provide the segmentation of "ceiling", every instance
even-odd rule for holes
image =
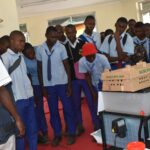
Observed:
[[[60,10],[70,8],[76,7],[80,7],[89,5],[99,3],[105,3],[110,2],[117,1],[119,0],[16,0],[17,4],[18,13],[20,18],[23,17],[34,15],[38,13],[40,13],[48,11]]]

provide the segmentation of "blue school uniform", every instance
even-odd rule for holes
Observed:
[[[74,63],[77,63],[81,57],[82,57],[80,53],[81,53],[82,46],[83,46],[85,42],[84,41],[80,39],[76,39],[76,40],[73,45],[68,39],[68,43],[65,46],[67,51],[69,64],[70,64],[72,80],[72,92],[73,90],[72,97],[74,106],[75,116],[75,121],[77,126],[83,124],[82,116],[81,105],[81,95],[82,89],[86,97],[87,102],[90,112],[92,119],[93,125],[98,129],[100,127],[99,120],[97,116],[97,111],[96,113],[97,108],[95,106],[90,90],[85,79],[78,79],[76,76],[74,68]]]
[[[98,54],[96,54],[95,60],[91,63],[87,61],[85,57],[82,57],[79,61],[79,72],[84,73],[88,73],[86,72],[90,73],[92,81],[92,84],[95,91],[97,92],[102,90],[102,86],[101,77],[102,72],[104,72],[104,69],[109,69],[111,68],[109,63],[107,59],[104,55]],[[92,101],[89,102],[89,106],[92,108],[90,109],[94,112],[91,112],[92,117],[94,122],[95,122],[96,128],[97,130],[100,126],[100,122],[97,116],[97,110],[98,104],[93,102],[92,95],[90,93],[92,92],[88,92],[90,97],[91,97]]]
[[[66,115],[66,122],[68,129],[69,134],[75,135],[75,126],[73,108],[72,101],[70,97],[68,97],[66,93],[67,89],[68,78],[64,67],[63,60],[65,60],[67,59],[67,55],[65,47],[57,41],[50,51],[45,41],[41,46],[38,47],[37,56],[37,60],[41,62],[43,62],[42,63],[43,83],[48,92],[48,103],[50,111],[51,117],[50,119],[52,127],[54,131],[54,135],[57,136],[61,136],[61,132],[62,128],[59,114],[58,107],[58,98],[60,98],[62,102],[64,111]],[[48,80],[49,76],[48,67],[49,63],[48,59],[50,59],[51,65],[51,78],[52,79]]]
[[[26,128],[26,135],[25,135],[29,144],[29,149],[32,150],[36,150],[37,148],[37,127],[34,108],[34,103],[33,92],[31,84],[29,79],[28,79],[26,67],[22,53],[15,53],[10,49],[8,49],[7,52],[2,55],[3,62],[7,69],[8,70],[10,66],[12,66],[15,61],[20,57],[21,57],[21,62],[19,66],[11,73],[12,83],[12,88],[16,104],[16,108],[24,123]],[[16,149],[19,150],[24,150],[25,148],[25,142],[24,138],[17,138],[16,145]]]
[[[27,58],[28,57],[23,57],[25,58],[25,62],[27,67],[27,72],[30,76],[31,78],[32,88],[33,86],[34,97],[36,101],[36,108],[35,106],[36,116],[37,120],[38,130],[44,132],[42,133],[46,133],[48,131],[47,126],[44,110],[43,98],[42,94],[41,89],[38,78],[37,65],[37,60],[35,59],[32,60]]]
[[[111,57],[118,57],[117,51],[116,48],[116,39],[115,41],[114,35],[110,43],[109,44],[109,40],[110,36],[113,36],[111,35],[108,35],[104,40],[101,46],[100,51],[103,53],[107,54]],[[127,53],[127,55],[131,55],[134,54],[134,45],[132,37],[127,33],[126,34],[125,32],[121,34],[120,39],[121,46],[123,50],[123,52]],[[114,62],[110,62],[111,64],[111,68],[112,70],[117,69],[116,63],[117,65],[118,61]],[[126,41],[123,45],[123,41],[125,34],[127,35]],[[122,62],[122,67],[124,67],[125,63],[126,62]]]
[[[93,32],[91,36],[87,35],[85,32],[79,36],[79,39],[83,40],[85,42],[93,43],[100,52],[101,42],[100,33],[96,32]]]

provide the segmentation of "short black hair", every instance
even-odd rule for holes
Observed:
[[[10,39],[15,37],[18,36],[24,36],[24,35],[21,31],[17,30],[15,30],[11,32],[10,35]]]
[[[105,29],[105,33],[104,31],[105,36],[112,34],[113,34],[113,30],[111,29],[107,29],[106,31]]]
[[[68,24],[65,28],[65,32],[67,28],[75,28],[76,29],[75,25],[71,24]]]
[[[85,18],[85,22],[86,21],[90,19],[95,20],[95,17],[91,15],[89,15]]]
[[[121,17],[117,19],[116,23],[120,22],[128,24],[128,20],[124,17]]]
[[[11,42],[10,41],[10,37],[7,35],[2,36],[0,39],[0,43],[2,44]]]
[[[143,28],[144,26],[143,22],[137,22],[134,27],[137,28]]]
[[[150,23],[146,23],[145,22],[144,27],[150,27]]]
[[[26,42],[23,50],[22,52],[26,57],[26,53],[27,49],[32,48],[34,47],[29,43]]]
[[[76,26],[72,24],[69,24],[65,27],[68,28],[74,28]]]
[[[56,27],[52,26],[49,26],[46,30],[46,34],[48,34],[52,32],[57,32]]]
[[[134,21],[132,22],[136,22],[136,20],[134,19],[130,19],[129,18],[128,23]]]

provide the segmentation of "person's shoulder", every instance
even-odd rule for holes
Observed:
[[[132,37],[129,33],[126,32],[124,36],[126,35],[127,37],[127,39],[129,39],[133,40],[136,36]]]
[[[1,55],[2,58],[7,57],[11,57],[12,53],[13,54],[12,50],[8,49],[7,50],[7,51]]]
[[[85,57],[81,57],[79,61],[79,63],[85,63],[86,61]]]
[[[107,59],[107,57],[105,55],[97,53],[96,55],[97,59],[98,60],[103,61]]]

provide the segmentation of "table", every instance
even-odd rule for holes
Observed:
[[[102,119],[102,130],[103,148],[107,150],[107,144],[113,145],[113,143],[115,136],[111,131],[111,123],[114,119],[122,117],[125,119],[127,127],[127,137],[123,139],[118,139],[118,147],[125,148],[126,145],[131,141],[141,141],[143,140],[146,144],[147,147],[149,147],[149,140],[147,140],[149,137],[149,131],[150,107],[150,89],[142,91],[136,93],[132,93],[114,92],[99,92],[98,105],[98,112],[100,116]],[[139,112],[144,111],[144,116],[141,116]]]

